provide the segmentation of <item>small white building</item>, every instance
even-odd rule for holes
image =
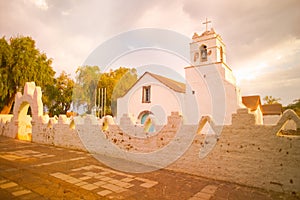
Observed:
[[[178,112],[183,116],[185,124],[197,124],[203,115],[210,115],[214,119],[216,124],[231,124],[231,115],[240,107],[241,103],[240,92],[236,85],[236,81],[231,69],[226,63],[226,49],[221,37],[212,29],[206,31],[200,35],[195,33],[190,44],[191,66],[185,67],[185,77],[186,83],[180,83],[171,79],[157,75],[148,72],[144,74],[128,92],[122,97],[117,100],[117,122],[120,123],[120,119],[125,113],[132,119],[134,123],[143,123],[150,113],[156,118],[156,124],[165,124],[169,115],[173,112]]]
[[[167,120],[167,116],[171,115],[171,112],[178,112],[181,114],[183,113],[184,101],[185,88],[185,84],[173,80],[159,75],[147,72],[142,75],[126,94],[122,97],[117,100],[117,122],[119,123],[121,118],[124,114],[128,114],[135,124],[143,124],[148,116],[152,115],[156,118],[155,122],[157,125],[161,125],[166,124]]]
[[[273,125],[277,124],[277,123],[281,117],[282,113],[282,105],[278,103],[274,104],[268,104],[262,105],[263,115],[263,123],[266,125]]]

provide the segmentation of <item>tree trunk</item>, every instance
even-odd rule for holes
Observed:
[[[14,103],[16,94],[13,94],[8,100],[6,103],[6,104],[2,109],[0,113],[1,114],[9,114],[13,104]]]

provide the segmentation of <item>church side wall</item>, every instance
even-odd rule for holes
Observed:
[[[185,69],[185,73],[187,84],[190,88],[191,89],[191,93],[188,92],[186,98],[186,105],[187,115],[189,116],[189,120],[188,123],[194,124],[198,123],[201,115],[211,115],[212,111],[212,98],[211,98],[209,89],[205,80],[204,79],[204,75],[209,75],[209,71],[207,74],[206,72],[202,70],[200,72],[199,68],[194,67],[190,67]],[[193,104],[189,102],[194,102],[194,104]]]
[[[209,115],[215,118],[217,124],[227,124],[227,125],[231,123],[231,117],[232,113],[235,113],[238,108],[239,104],[238,99],[238,90],[235,85],[225,80],[225,70],[222,66],[222,64],[216,64],[212,66],[190,67],[185,69],[187,84],[191,87],[190,91],[194,91],[194,95],[187,93],[186,102],[192,102],[194,98],[197,103],[198,111],[198,115],[194,114],[194,118],[190,117],[188,123],[194,124],[198,122],[201,116]],[[186,103],[187,111],[191,110],[194,112],[188,112],[189,114],[197,111],[194,109],[189,109],[188,106],[196,104],[190,104]]]
[[[225,117],[224,124],[227,125],[231,124],[232,118],[232,114],[235,113],[237,112],[235,111],[239,108],[238,96],[238,92],[236,86],[235,86],[230,83],[226,81],[224,81],[224,86],[226,97],[226,104],[225,102],[226,108],[225,107],[226,112]]]

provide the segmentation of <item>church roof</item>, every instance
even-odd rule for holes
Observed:
[[[263,115],[281,115],[282,113],[282,104],[276,103],[278,104],[268,104],[262,105],[262,107]]]
[[[242,99],[242,103],[248,108],[252,111],[255,111],[258,107],[258,105],[261,109],[261,105],[260,96],[258,95],[254,95],[252,96],[243,96]]]
[[[185,84],[174,80],[169,78],[165,77],[155,74],[147,72],[144,74],[148,73],[151,76],[159,81],[171,89],[177,92],[181,93],[185,93],[186,86]]]
[[[174,80],[166,77],[155,74],[149,72],[145,72],[127,91],[123,96],[125,96],[131,89],[132,88],[147,74],[151,76],[155,79],[162,83],[163,84],[176,92],[183,93],[185,93],[185,88],[186,88],[185,84]]]

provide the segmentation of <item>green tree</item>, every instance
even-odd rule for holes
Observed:
[[[49,98],[42,99],[44,103],[47,107],[49,112],[49,116],[53,117],[51,116],[62,114],[66,114],[67,112],[70,108],[72,101],[72,97],[74,85],[74,81],[70,78],[70,75],[63,71],[60,75],[60,76],[55,79],[54,85],[50,85],[46,87],[46,92],[44,92],[48,94]]]
[[[86,104],[87,106],[87,113],[91,113],[92,108],[95,104],[95,97],[97,86],[98,81],[100,74],[100,68],[97,66],[80,66],[76,71],[76,81],[74,89],[73,97],[73,101],[74,105],[78,107],[78,106]]]
[[[10,111],[14,102],[16,93],[20,91],[21,93],[26,82],[34,81],[36,85],[41,86],[43,92],[47,85],[52,85],[54,80],[55,73],[51,66],[52,60],[47,58],[46,54],[41,52],[37,49],[35,45],[35,41],[30,37],[22,37],[10,38],[9,42],[3,37],[0,41],[0,69],[1,73],[0,80],[0,106],[1,114],[8,114]]]
[[[293,101],[294,102],[288,105],[289,106],[284,107],[284,110],[290,109],[294,110],[297,114],[299,117],[300,115],[300,99],[297,99]]]
[[[267,104],[275,104],[279,103],[281,99],[279,98],[275,98],[271,96],[265,96],[263,99],[266,105]]]
[[[10,83],[9,76],[11,68],[12,60],[12,52],[11,47],[4,37],[3,36],[0,40],[0,106],[1,114],[7,114],[9,111],[2,111],[5,106],[7,110],[11,107],[13,102],[10,100],[15,98],[14,97],[11,93],[11,91],[9,85]],[[12,103],[8,103],[8,102],[10,102]]]
[[[106,73],[102,73],[98,83],[98,88],[106,88],[107,95],[106,96],[106,114],[115,115],[116,115],[117,109],[117,98],[118,98],[124,95],[128,90],[137,80],[137,73],[136,69],[132,68],[133,69],[121,67],[120,68]]]
[[[102,89],[106,88],[106,100],[105,98],[106,107],[105,105],[106,114],[114,115],[116,112],[116,104],[117,98],[123,96],[128,89],[136,82],[137,78],[137,74],[136,69],[132,69],[121,67],[119,69],[110,71],[105,73],[101,73],[98,66],[82,66],[77,69],[76,74],[76,83],[74,89],[73,99],[73,103],[78,107],[80,105],[87,105],[87,113],[91,113],[92,108],[96,105],[100,107],[102,100],[102,95],[98,92]]]

